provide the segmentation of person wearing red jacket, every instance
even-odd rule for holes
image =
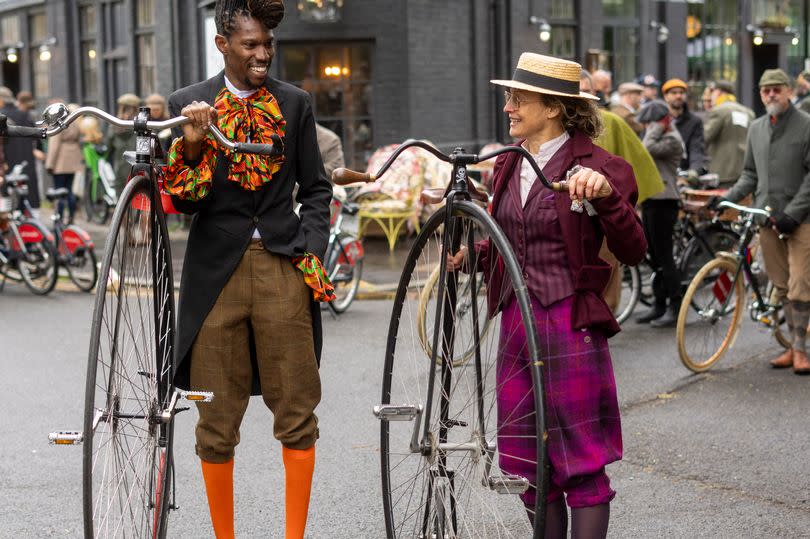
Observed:
[[[579,92],[580,64],[531,53],[522,53],[512,80],[491,81],[507,88],[504,111],[509,116],[511,136],[530,153],[549,181],[561,181],[572,171],[567,192],[555,192],[545,187],[521,155],[513,152],[500,156],[494,168],[492,213],[512,245],[531,296],[540,349],[545,351],[542,368],[548,438],[547,449],[551,471],[546,516],[546,537],[566,537],[568,525],[567,503],[571,508],[573,537],[606,537],[609,519],[609,504],[615,495],[604,467],[622,457],[620,413],[607,339],[620,329],[601,294],[611,275],[610,265],[598,256],[603,237],[620,262],[633,266],[642,259],[647,249],[642,227],[634,208],[638,193],[631,165],[592,143],[601,130],[601,117],[592,95]],[[534,400],[525,398],[526,388],[531,387],[530,372],[519,364],[529,361],[524,344],[512,339],[499,350],[497,372],[521,373],[498,382],[499,417],[529,418],[525,425],[513,420],[499,429],[500,466],[505,473],[523,476],[536,485],[536,440],[517,433],[534,432]],[[501,301],[501,335],[520,323],[519,307],[513,299]],[[504,271],[495,269],[489,277],[486,288],[490,305],[500,297]],[[531,519],[537,492],[531,488],[521,496]],[[462,268],[466,254],[463,249],[447,260],[451,270]]]

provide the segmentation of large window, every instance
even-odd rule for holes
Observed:
[[[138,69],[138,88],[141,96],[145,97],[157,91],[156,51],[154,30],[155,20],[155,5],[154,0],[138,0],[136,7],[137,63]]]
[[[688,80],[690,88],[690,104],[696,111],[703,106],[701,96],[707,82],[721,80],[736,82],[738,74],[739,46],[737,29],[738,23],[738,0],[716,0],[701,4],[689,4],[686,24],[687,44]]]
[[[40,104],[44,104],[46,99],[51,96],[50,72],[50,61],[41,60],[37,52],[38,48],[47,38],[47,20],[44,12],[34,12],[29,17],[29,32],[31,43],[31,54],[29,55],[32,66],[33,86],[33,94]]]
[[[11,45],[20,41],[19,24],[19,17],[16,15],[8,15],[10,16],[5,16],[0,19],[0,38],[4,45]]]
[[[620,83],[634,80],[638,74],[638,26],[606,26],[603,33],[604,39],[604,49],[609,65],[600,67],[611,71],[614,88]]]
[[[80,65],[81,63],[82,99],[84,104],[94,106],[98,104],[99,91],[98,86],[98,66],[97,35],[98,27],[96,6],[92,4],[79,6],[79,27],[81,54]]]
[[[365,42],[339,42],[314,45],[302,44],[282,44],[279,48],[281,60],[282,78],[299,86],[313,96],[314,110],[318,122],[339,135],[342,139],[345,158],[348,166],[364,168],[373,148],[373,138],[371,70],[372,44]]]
[[[557,57],[577,61],[578,57],[576,46],[576,32],[577,22],[574,2],[570,0],[551,0],[548,5],[548,11],[549,19],[552,29],[550,41],[550,55]]]

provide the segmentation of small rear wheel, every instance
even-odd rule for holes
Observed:
[[[62,264],[66,269],[71,280],[80,290],[87,292],[92,291],[96,284],[98,277],[98,273],[97,258],[93,247],[87,244],[83,244],[73,252],[64,257]]]
[[[21,226],[34,227],[38,230],[41,239],[30,243],[25,243],[24,250],[18,259],[17,266],[22,279],[28,289],[36,295],[45,295],[51,292],[55,286],[58,274],[57,266],[58,262],[57,252],[52,242],[47,239],[48,234],[44,227],[33,221],[27,221]]]
[[[710,261],[699,270],[689,285],[682,301],[676,327],[676,336],[680,360],[692,372],[702,372],[707,370],[718,361],[733,343],[738,331],[745,305],[744,283],[737,263],[729,258],[719,257]]]
[[[619,268],[622,272],[622,285],[619,304],[614,312],[617,322],[621,324],[628,319],[633,312],[641,297],[641,277],[637,266],[627,266],[621,263]]]
[[[142,175],[129,181],[114,215],[101,268],[92,326],[86,385],[83,456],[83,497],[85,537],[165,537],[172,464],[172,420],[163,417],[172,396],[174,321],[175,314],[171,262],[163,212],[154,210],[150,202],[152,187]]]
[[[358,240],[350,236],[343,236],[338,238],[330,256],[332,259],[329,263],[329,278],[334,288],[335,299],[331,303],[331,307],[338,313],[344,313],[354,300],[358,291],[362,277],[363,267],[363,258],[362,253],[356,257],[351,251]]]

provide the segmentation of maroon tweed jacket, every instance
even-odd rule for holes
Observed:
[[[625,160],[609,153],[597,146],[583,133],[574,131],[571,141],[561,150],[569,152],[561,168],[553,167],[561,175],[577,164],[596,170],[605,176],[614,188],[610,196],[591,201],[598,215],[591,218],[584,210],[581,214],[570,210],[571,201],[567,192],[555,193],[555,201],[560,227],[565,244],[574,290],[572,318],[572,329],[599,328],[609,337],[621,330],[612,313],[601,296],[611,274],[611,266],[597,255],[606,236],[609,249],[624,264],[635,265],[643,259],[647,246],[640,220],[634,209],[638,194],[632,168]],[[500,202],[521,158],[519,154],[511,152],[498,157],[493,174],[494,195],[491,214],[497,215]],[[505,268],[501,261],[487,261],[482,264],[487,269],[489,306],[498,305]],[[522,269],[527,282],[531,283],[544,268],[525,263]],[[531,250],[533,245],[512,245],[516,251]],[[518,252],[518,259],[529,260],[539,258],[531,255],[524,257]]]

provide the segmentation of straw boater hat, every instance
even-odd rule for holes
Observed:
[[[520,57],[512,80],[490,80],[491,83],[512,88],[551,95],[598,100],[598,97],[578,90],[582,69],[579,63],[533,53],[523,52]]]

